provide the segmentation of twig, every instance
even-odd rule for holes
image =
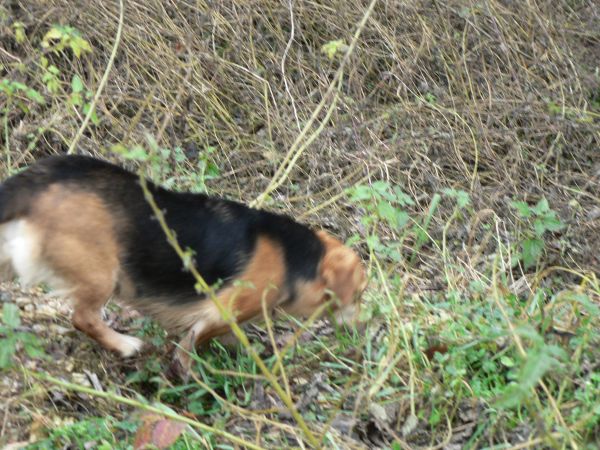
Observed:
[[[289,0],[290,19],[291,25],[290,36],[285,48],[282,58],[281,63],[282,78],[283,78],[285,89],[289,96],[297,125],[298,129],[301,130],[300,120],[299,120],[294,98],[290,90],[285,71],[285,62],[289,51],[294,40],[295,31],[295,27],[292,0]]]

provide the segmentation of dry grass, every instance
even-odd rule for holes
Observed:
[[[181,188],[194,187],[189,174],[198,171],[198,161],[217,165],[219,175],[205,180],[210,192],[250,202],[266,190],[289,149],[313,139],[296,161],[285,182],[267,200],[267,207],[286,211],[315,226],[323,226],[344,237],[359,234],[358,244],[370,265],[375,287],[369,302],[386,302],[385,296],[403,299],[393,310],[407,320],[386,322],[399,342],[396,372],[413,397],[402,402],[398,415],[434,410],[425,380],[438,372],[409,356],[421,328],[428,339],[444,330],[448,323],[438,317],[434,304],[449,291],[470,297],[472,282],[484,280],[490,293],[496,292],[495,275],[504,289],[531,302],[539,286],[549,297],[568,289],[583,291],[595,302],[600,262],[600,8],[595,0],[483,1],[377,1],[352,52],[346,58],[340,83],[333,84],[347,49],[342,45],[332,59],[321,48],[334,40],[349,45],[370,3],[366,0],[308,1],[173,1],[126,1],[123,28],[113,67],[98,102],[99,123],[87,126],[76,150],[120,160],[110,150],[115,145],[147,145],[149,134],[165,149],[181,148],[185,157],[177,162],[173,153],[162,160],[175,170],[151,174]],[[92,94],[96,90],[110,58],[118,25],[118,1],[14,0],[0,7],[0,76],[35,88],[46,96],[46,104],[24,112],[0,96],[8,142],[4,142],[4,174],[47,154],[67,151],[83,120],[82,113],[68,104],[72,74],[79,74]],[[416,203],[404,209],[417,224],[424,224],[434,195],[448,188],[468,192],[471,204],[467,212],[459,212],[444,200],[433,211],[424,243],[418,233],[360,221],[366,210],[343,194],[347,188],[379,180],[401,187]],[[525,421],[520,435],[491,425],[474,443],[529,442],[528,446],[578,446],[591,438],[568,419],[572,405],[542,388],[539,400],[549,415]],[[545,197],[567,227],[562,233],[547,238],[545,255],[535,270],[509,269],[511,247],[526,227],[508,204],[515,198],[534,204]],[[68,49],[57,54],[39,47],[44,34],[55,23],[77,27],[94,51],[77,59]],[[443,403],[452,426],[431,427],[406,442],[435,446],[452,434],[464,398]],[[59,69],[60,88],[50,95],[41,79],[40,53]],[[376,235],[384,245],[399,244],[402,257],[394,260],[369,249],[366,237]],[[564,415],[573,434],[538,422],[562,420]],[[368,367],[361,381],[365,386],[384,375]],[[295,142],[312,116],[316,119],[302,142]],[[390,443],[397,430],[378,430]],[[16,42],[17,27],[24,29],[26,40]],[[519,337],[511,334],[515,353],[519,355]],[[398,324],[412,321],[411,330]],[[459,317],[463,310],[449,311]]]

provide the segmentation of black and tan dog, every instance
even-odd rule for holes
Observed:
[[[59,156],[45,159],[5,181],[0,187],[0,264],[26,284],[45,283],[66,293],[73,301],[72,324],[107,348],[127,357],[135,354],[144,344],[140,339],[116,332],[102,321],[102,308],[112,296],[155,318],[171,332],[185,333],[180,347],[191,350],[212,338],[230,332],[213,301],[196,292],[194,279],[168,242],[145,197],[137,175],[102,160],[79,156]],[[270,309],[278,307],[293,315],[308,316],[333,296],[334,313],[338,319],[353,319],[358,311],[359,298],[366,285],[366,276],[360,259],[353,251],[323,231],[315,232],[287,217],[249,208],[239,203],[198,194],[171,192],[148,182],[148,188],[183,248],[191,248],[198,271],[209,284],[221,283],[217,293],[218,300],[235,314],[239,323],[262,315],[263,300]],[[175,358],[185,371],[190,361],[180,350]]]

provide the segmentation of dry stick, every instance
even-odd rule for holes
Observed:
[[[169,419],[175,420],[186,424],[205,432],[213,433],[244,447],[258,450],[262,450],[263,448],[227,432],[170,411],[153,406],[110,392],[106,392],[73,383],[67,382],[43,373],[32,372],[26,369],[22,369],[29,375],[39,380],[52,383],[65,389],[92,395],[92,396],[114,401],[163,416]]]
[[[321,446],[319,442],[310,430],[303,418],[297,410],[292,400],[278,382],[276,378],[253,348],[250,343],[245,333],[237,323],[232,313],[221,303],[212,287],[208,285],[191,260],[187,252],[182,249],[173,232],[169,227],[166,221],[163,213],[156,203],[150,190],[148,189],[147,182],[144,176],[140,174],[140,184],[143,190],[145,198],[152,209],[154,214],[165,234],[168,242],[172,247],[180,258],[186,267],[194,277],[201,290],[209,296],[218,310],[223,321],[228,325],[259,368],[288,409],[309,442],[315,448],[320,448]]]
[[[291,146],[283,161],[280,165],[269,184],[265,189],[255,200],[250,203],[250,207],[260,207],[264,202],[270,193],[283,184],[299,157],[321,132],[329,118],[337,101],[338,95],[343,77],[344,69],[357,44],[359,38],[373,10],[377,0],[372,0],[369,6],[363,16],[354,34],[353,38],[332,82],[329,86],[322,99],[314,110],[306,124]],[[335,90],[336,93],[326,117],[321,123],[319,127],[307,140],[302,146],[301,143],[309,132],[310,129],[325,106],[329,98]]]
[[[285,64],[289,51],[294,40],[295,30],[293,7],[292,0],[289,0],[290,20],[291,25],[290,36],[286,46],[284,52],[281,62],[281,67],[283,82],[284,80],[285,89],[289,96],[296,121],[298,129],[301,130],[301,127],[296,107],[294,98],[290,90],[285,71]]]
[[[92,115],[96,109],[96,105],[105,86],[110,72],[112,68],[121,39],[124,17],[124,7],[123,0],[119,0],[119,21],[114,43],[109,60],[99,85],[93,98],[88,111],[77,133],[71,143],[67,153],[69,155],[73,154],[78,143],[90,120]]]
[[[375,263],[386,297],[396,313],[397,318],[400,327],[405,347],[407,361],[409,365],[409,379],[410,405],[411,415],[416,417],[415,394],[415,383],[416,373],[413,361],[410,354],[410,343],[405,325],[401,320],[401,316],[395,307],[392,294],[391,293],[380,263],[377,257],[373,254],[373,259]],[[376,394],[387,377],[392,367],[394,367],[402,355],[402,352],[393,358],[393,364],[389,364],[387,368],[382,371],[369,390],[369,395],[371,398]]]
[[[267,306],[266,300],[266,296],[263,294],[261,302],[263,316],[269,337],[270,342],[272,346],[274,355],[276,359],[276,365],[281,371],[281,376],[287,393],[291,398],[291,392],[287,375],[283,366],[283,362],[282,355],[278,349],[273,330],[272,321],[269,316],[269,312]]]
[[[346,190],[342,190],[342,191],[319,204],[313,208],[303,213],[298,216],[298,220],[303,220],[309,216],[315,214],[319,211],[336,202],[340,199],[348,195],[348,193]],[[354,183],[353,182],[353,186],[359,185],[368,180],[371,175],[366,175]]]

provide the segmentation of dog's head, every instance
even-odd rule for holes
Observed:
[[[325,289],[322,301],[332,300],[332,310],[338,323],[353,323],[357,321],[360,310],[360,302],[362,294],[367,285],[367,278],[365,269],[359,256],[351,249],[325,231],[318,231],[317,235],[325,247],[325,253],[320,268],[320,275],[325,285]]]
[[[351,249],[325,231],[318,231],[316,235],[323,245],[324,249],[316,278],[309,281],[301,281],[296,284],[294,301],[284,305],[283,309],[286,313],[300,317],[309,317],[329,302],[329,311],[333,313],[333,318],[339,323],[356,323],[359,314],[361,296],[367,285],[367,278],[365,269],[358,255]]]

